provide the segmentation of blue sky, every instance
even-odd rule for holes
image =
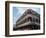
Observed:
[[[23,14],[26,9],[31,9],[35,11],[40,14],[40,8],[30,7],[31,8],[27,7],[13,7],[13,24],[16,24],[16,22],[21,15]]]

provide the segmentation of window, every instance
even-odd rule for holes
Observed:
[[[40,19],[39,22],[40,24]]]
[[[28,14],[31,14],[31,11],[28,11]]]
[[[37,18],[36,20],[37,24],[39,22]]]
[[[31,9],[29,9],[25,12],[27,12],[27,14],[31,14],[31,12],[32,14]]]
[[[35,22],[35,18],[33,18],[33,22]]]
[[[28,17],[28,21],[32,21],[32,17]]]

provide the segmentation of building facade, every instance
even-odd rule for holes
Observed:
[[[27,9],[21,17],[17,20],[16,24],[16,28],[13,29],[15,30],[36,30],[40,29],[40,14],[39,14],[33,10],[31,9]]]

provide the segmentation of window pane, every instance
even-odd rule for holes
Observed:
[[[35,22],[35,18],[33,18],[33,22]]]
[[[32,21],[32,17],[28,17],[28,21]]]
[[[37,24],[38,23],[38,19],[36,19]]]
[[[39,22],[40,24],[40,19]]]

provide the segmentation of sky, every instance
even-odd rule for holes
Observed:
[[[30,7],[31,8],[27,7],[13,7],[13,24],[16,24],[16,22],[22,14],[23,14],[25,10],[30,9],[34,10],[35,11],[40,14],[40,8]]]

